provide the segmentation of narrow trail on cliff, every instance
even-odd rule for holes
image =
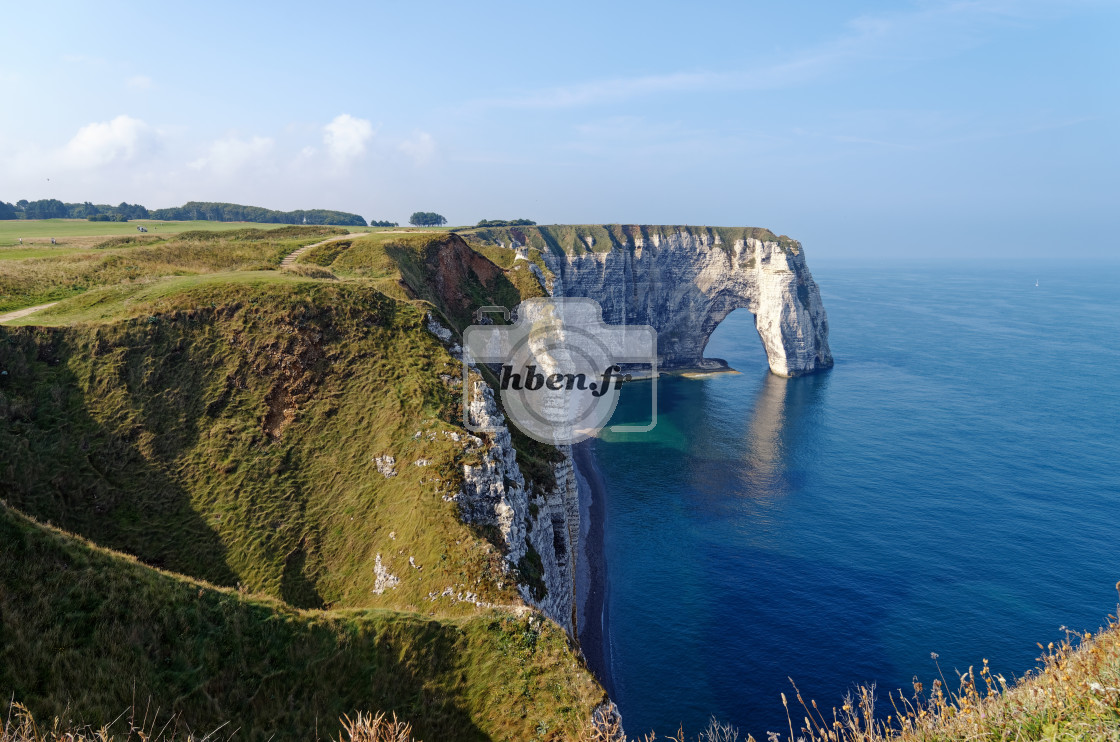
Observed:
[[[292,252],[282,259],[280,266],[284,267],[292,265],[301,255],[312,249],[329,243],[346,239],[354,239],[367,236],[369,232],[351,233],[344,235],[332,237],[314,244],[304,246]],[[4,321],[1,316],[0,321]]]
[[[10,321],[22,318],[38,311],[51,307],[58,303],[57,301],[38,305],[10,312],[4,314],[0,314],[0,323],[4,323]]]

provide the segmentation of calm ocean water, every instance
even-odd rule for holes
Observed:
[[[786,381],[769,375],[751,314],[740,309],[721,325],[706,351],[743,372],[700,380],[662,379],[659,423],[654,433],[625,439],[608,433],[595,445],[605,484],[604,551],[609,586],[606,601],[613,692],[629,733],[675,731],[679,722],[694,736],[711,714],[759,737],[788,727],[779,694],[791,690],[787,675],[828,710],[856,683],[875,682],[880,690],[909,688],[913,675],[928,683],[938,674],[929,653],[936,652],[947,678],[987,657],[995,672],[1017,677],[1035,665],[1037,646],[1060,636],[1059,626],[1095,630],[1116,607],[1120,562],[1120,349],[1120,267],[1085,264],[1064,272],[1048,267],[967,266],[941,267],[840,266],[811,261],[829,317],[836,368],[822,375]],[[640,419],[649,387],[633,384],[614,419]]]

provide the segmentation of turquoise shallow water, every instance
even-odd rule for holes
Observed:
[[[1059,636],[1059,626],[1093,630],[1116,608],[1120,561],[1120,435],[1120,268],[1086,264],[1070,270],[969,265],[951,268],[844,266],[812,264],[830,320],[835,369],[825,374],[788,381],[769,375],[751,315],[740,309],[721,324],[707,351],[743,372],[699,380],[666,378],[659,385],[659,423],[652,435],[605,435],[595,446],[604,481],[604,549],[608,586],[606,604],[612,689],[629,732],[674,732],[680,722],[694,735],[711,714],[761,738],[788,725],[779,696],[794,678],[804,695],[830,709],[856,683],[876,682],[879,690],[909,688],[913,675],[928,683],[938,673],[929,654],[936,651],[946,676],[988,657],[994,671],[1018,676],[1036,664],[1037,646]],[[627,387],[614,421],[640,419],[648,401],[648,385]]]

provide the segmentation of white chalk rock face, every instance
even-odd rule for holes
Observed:
[[[575,547],[579,526],[578,492],[569,447],[560,447],[564,458],[554,466],[555,487],[547,491],[532,491],[521,472],[504,417],[495,404],[493,392],[485,382],[477,380],[469,412],[473,421],[495,429],[480,466],[463,465],[464,480],[459,499],[461,517],[467,523],[497,525],[508,548],[506,559],[510,569],[515,567],[531,552],[540,568],[538,592],[524,582],[519,585],[522,598],[558,623],[571,636],[575,636],[573,603],[574,593]]]
[[[543,491],[532,489],[522,473],[504,415],[499,411],[492,389],[479,376],[471,376],[468,416],[474,425],[493,430],[485,440],[470,434],[463,439],[467,449],[481,449],[481,462],[477,465],[463,465],[463,487],[455,497],[462,520],[471,524],[497,526],[507,549],[505,564],[509,571],[516,571],[526,558],[541,570],[532,586],[520,575],[519,592],[526,603],[537,608],[563,628],[575,640],[576,630],[573,606],[575,559],[579,527],[578,490],[569,447],[559,447],[562,456],[553,468],[554,486]],[[449,348],[453,356],[461,359],[460,348],[453,344],[452,333],[429,316],[427,328]]]
[[[638,238],[628,245],[615,244],[610,251],[544,255],[555,278],[554,295],[593,298],[602,305],[604,321],[613,324],[649,324],[658,332],[659,365],[668,370],[715,370],[726,366],[717,359],[704,359],[704,349],[714,329],[733,309],[746,308],[752,312],[773,373],[783,376],[798,376],[829,368],[834,364],[828,342],[828,323],[817,285],[808,270],[800,244],[794,241],[763,241],[747,237],[728,245],[711,236],[681,230],[647,240]]]

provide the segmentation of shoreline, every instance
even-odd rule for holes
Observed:
[[[658,377],[671,376],[702,379],[724,374],[740,374],[741,372],[732,367],[722,359],[713,359],[705,358],[701,364],[696,366],[686,366],[658,367]],[[630,371],[628,381],[647,381],[654,378],[648,369]]]
[[[581,649],[588,667],[599,680],[610,698],[614,697],[613,679],[611,674],[609,630],[606,607],[609,590],[604,551],[605,484],[596,462],[594,444],[596,439],[592,438],[572,446],[572,456],[579,490],[580,521],[576,579],[576,629]]]

